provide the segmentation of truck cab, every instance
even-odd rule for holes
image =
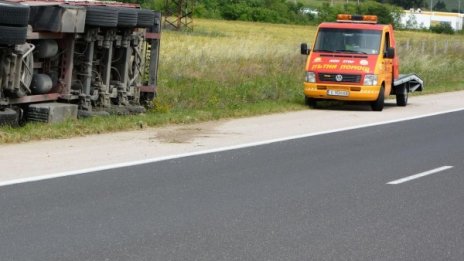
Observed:
[[[422,90],[423,84],[422,80],[416,76],[400,84],[396,82],[406,76],[399,75],[399,59],[395,52],[396,44],[392,25],[377,24],[377,16],[360,16],[343,14],[337,16],[337,22],[326,22],[319,25],[314,43],[311,51],[304,42],[301,46],[301,53],[308,56],[305,69],[306,73],[304,87],[305,103],[314,108],[319,100],[333,100],[369,102],[374,111],[382,111],[384,107],[384,98],[394,93],[397,98],[397,105],[406,107],[409,91]]]

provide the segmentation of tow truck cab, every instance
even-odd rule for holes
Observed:
[[[306,73],[304,87],[305,101],[308,106],[315,107],[318,101],[325,100],[360,101],[369,102],[374,112],[383,110],[385,97],[391,94],[395,94],[397,98],[397,104],[404,107],[407,103],[408,93],[417,90],[423,90],[423,81],[415,75],[399,76],[399,59],[395,52],[396,44],[392,25],[377,24],[377,16],[337,15],[337,22],[324,22],[319,25],[314,43],[311,51],[305,43],[301,44],[301,53],[308,56],[305,69]],[[409,77],[405,82],[404,77]]]

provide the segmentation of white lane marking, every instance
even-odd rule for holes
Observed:
[[[358,129],[389,124],[394,123],[418,119],[456,112],[460,111],[464,111],[464,108],[460,108],[456,109],[427,114],[402,118],[386,121],[360,125],[326,131],[305,134],[280,138],[263,141],[219,148],[201,151],[173,155],[154,158],[136,161],[127,162],[96,167],[49,174],[39,176],[16,179],[0,182],[0,187],[22,183],[32,182],[68,176],[78,175],[107,170],[152,163],[163,161],[207,154],[252,147],[270,144],[280,142],[322,135]]]
[[[438,168],[434,169],[424,172],[414,175],[410,176],[400,179],[389,182],[387,184],[391,185],[395,185],[403,183],[416,179],[424,177],[430,175],[445,171],[446,170],[453,168],[453,166],[445,166]]]

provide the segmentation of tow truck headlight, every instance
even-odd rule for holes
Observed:
[[[377,81],[378,79],[377,75],[368,74],[364,76],[364,81],[363,85],[369,86],[373,86],[377,85]]]
[[[314,83],[316,82],[316,76],[314,72],[306,72],[305,81],[305,82]]]

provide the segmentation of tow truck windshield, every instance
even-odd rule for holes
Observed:
[[[315,43],[314,52],[344,53],[373,54],[379,54],[381,38],[381,31],[373,30],[345,29],[325,28],[321,28],[319,32]]]

